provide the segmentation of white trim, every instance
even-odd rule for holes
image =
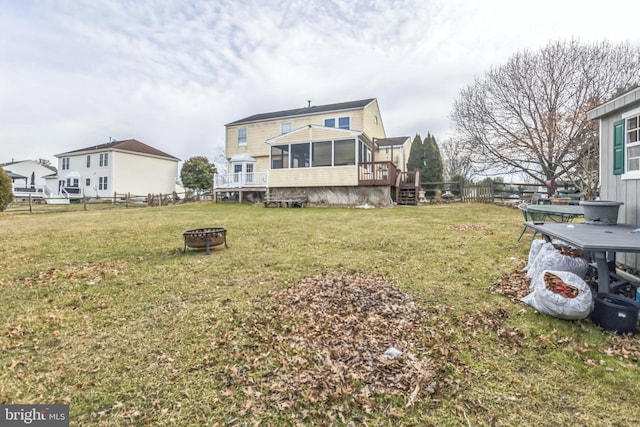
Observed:
[[[621,114],[621,118],[624,119],[637,115],[640,115],[640,107],[627,111]]]
[[[628,172],[627,172],[621,175],[621,179],[624,180],[639,180],[640,178],[640,170],[636,170]]]
[[[598,119],[599,129],[599,154],[598,165],[599,169],[598,184],[597,188],[600,190],[602,187],[602,179],[604,172],[604,168],[602,160],[603,158],[604,149],[602,141],[606,141],[603,137],[603,121]],[[612,151],[613,149],[613,138],[611,141],[611,145],[608,149]],[[611,164],[611,169],[610,171],[613,175],[613,167]]]
[[[313,129],[321,129],[330,130],[338,132],[341,132],[345,134],[345,138],[351,136],[358,138],[363,132],[358,131],[335,128],[325,127],[320,125],[306,125],[296,129],[287,134],[279,135],[268,139],[264,142],[271,145],[278,144],[278,139],[285,137],[290,138],[294,134],[307,130],[309,131],[307,139],[302,139],[296,142],[313,142]],[[331,138],[334,139],[342,139],[342,137],[338,138]]]

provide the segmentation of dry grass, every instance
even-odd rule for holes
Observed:
[[[635,337],[621,347],[618,337],[600,331],[588,321],[569,322],[546,317],[496,291],[500,279],[525,266],[528,239],[517,242],[522,220],[518,210],[486,205],[447,205],[385,209],[265,209],[256,207],[204,203],[156,208],[0,214],[0,297],[2,301],[0,347],[0,403],[70,403],[72,425],[349,425],[637,425],[640,382]],[[363,311],[337,287],[324,298],[335,304],[321,309],[326,313],[344,305],[350,323],[312,315],[319,302],[301,295],[313,295],[313,278],[340,277],[347,283],[379,281],[387,298]],[[227,226],[230,249],[216,248],[210,257],[195,251],[182,254],[182,230],[207,226]],[[377,351],[395,340],[405,346],[410,357],[381,373]],[[387,338],[380,324],[388,300],[412,302],[418,310],[395,315]],[[362,324],[367,334],[338,336],[332,341],[326,334],[333,321],[340,330]],[[313,385],[325,370],[328,386]],[[355,363],[359,344],[365,364]],[[292,310],[296,298],[309,304]],[[424,381],[412,381],[410,375],[424,375]]]

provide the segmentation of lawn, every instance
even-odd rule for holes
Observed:
[[[327,208],[273,209],[244,205],[198,203],[157,208],[80,209],[64,212],[6,212],[0,214],[0,297],[2,302],[0,348],[0,403],[69,403],[72,425],[176,425],[180,426],[247,425],[551,425],[620,426],[640,424],[640,339],[619,337],[596,329],[589,320],[565,321],[541,315],[515,299],[500,294],[497,282],[525,266],[530,238],[517,239],[523,226],[519,210],[484,204],[455,204],[379,209]],[[229,249],[217,246],[209,257],[201,251],[183,252],[182,230],[208,226],[226,226]],[[400,359],[386,360],[380,356],[390,346],[405,352]]]

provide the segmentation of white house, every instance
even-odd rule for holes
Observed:
[[[23,161],[13,161],[1,165],[4,170],[20,178],[13,179],[13,192],[16,199],[32,197],[37,198],[43,198],[47,196],[46,182],[48,177],[55,177],[57,172],[55,168],[51,166],[45,165],[40,162],[29,160]]]
[[[146,196],[150,194],[171,194],[175,189],[176,180],[178,176],[178,163],[180,159],[134,139],[127,139],[83,148],[55,155],[58,160],[58,175],[50,180],[49,187],[55,186],[56,193],[70,198],[87,197],[113,197],[115,193],[136,196]]]

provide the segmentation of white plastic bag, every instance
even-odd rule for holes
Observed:
[[[528,257],[528,261],[527,265],[524,270],[524,271],[528,271],[532,265],[535,259],[538,255],[543,246],[546,242],[544,240],[538,239],[534,239],[531,243]]]
[[[537,252],[530,263],[527,270],[527,276],[532,280],[540,269],[539,265],[547,254],[554,252],[555,248],[553,244],[549,242],[544,242],[537,250]]]
[[[540,272],[545,270],[554,271],[566,271],[571,272],[577,275],[581,278],[585,277],[588,271],[589,265],[587,260],[583,258],[564,254],[554,247],[551,243],[543,245],[543,246],[534,260],[533,264],[527,271],[527,276],[533,280]]]
[[[593,303],[591,290],[585,281],[574,273],[566,271],[555,271],[543,270],[538,273],[532,282],[533,291],[521,300],[540,312],[557,318],[573,320],[587,318],[592,309]],[[547,272],[557,276],[564,284],[577,289],[577,295],[572,298],[554,292],[547,288],[544,277]]]

